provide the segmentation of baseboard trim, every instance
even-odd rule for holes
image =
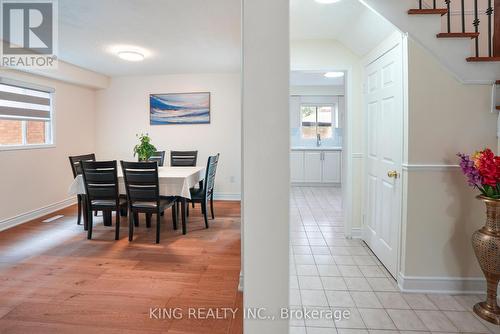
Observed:
[[[34,210],[0,221],[0,231],[2,231],[27,222],[41,217],[62,209],[72,205],[76,204],[76,196],[75,196],[56,203]]]
[[[293,186],[300,187],[341,187],[341,183],[334,183],[314,182],[291,182],[292,187]]]
[[[400,273],[398,276],[398,285],[402,292],[427,293],[463,294],[483,294],[486,290],[486,280],[481,277],[437,277],[405,276]]]
[[[241,199],[241,194],[239,193],[214,193],[214,200],[227,201],[240,201]]]
[[[351,238],[356,239],[362,239],[362,229],[358,227],[351,229]]]
[[[238,291],[243,292],[244,284],[244,280],[243,273],[244,272],[240,271],[239,280]]]

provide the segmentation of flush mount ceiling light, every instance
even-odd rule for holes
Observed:
[[[141,53],[136,51],[121,51],[117,53],[118,57],[122,59],[127,61],[136,62],[143,61],[145,57],[144,54]]]
[[[126,44],[114,44],[112,45],[105,46],[104,51],[109,54],[129,62],[140,62],[146,59],[154,58],[154,53],[150,50],[145,48],[138,45]]]
[[[342,1],[340,0],[314,0],[318,3],[323,4],[331,4],[336,3]]]
[[[329,78],[339,78],[344,76],[344,72],[328,72],[324,74],[324,77]]]

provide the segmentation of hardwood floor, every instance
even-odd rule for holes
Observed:
[[[242,333],[242,315],[239,311],[234,318],[229,314],[223,319],[195,319],[188,316],[189,308],[237,308],[241,310],[243,297],[237,290],[240,268],[240,202],[215,202],[216,220],[209,220],[210,228],[205,230],[199,206],[190,210],[187,235],[183,236],[181,230],[173,231],[170,212],[166,212],[162,220],[161,244],[155,245],[155,221],[149,230],[145,227],[145,216],[141,214],[140,227],[135,229],[134,241],[129,244],[127,223],[122,223],[120,241],[114,241],[114,227],[103,227],[101,217],[95,217],[97,222],[92,240],[87,240],[83,227],[76,225],[76,207],[70,207],[52,215],[61,214],[65,217],[48,223],[42,222],[46,217],[0,232],[0,333],[167,333],[171,334],[204,333]],[[183,317],[178,320],[163,317],[155,318],[160,313],[155,308],[182,309]]]

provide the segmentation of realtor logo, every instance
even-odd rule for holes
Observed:
[[[56,50],[57,42],[57,2],[54,0],[33,0],[29,1],[13,0],[0,0],[1,5],[2,31],[2,66],[20,68],[55,68],[57,64]]]

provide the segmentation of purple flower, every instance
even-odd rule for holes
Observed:
[[[478,188],[482,186],[482,178],[475,166],[473,161],[472,161],[468,155],[459,153],[457,156],[460,157],[460,166],[464,175],[467,177],[468,183],[470,186],[474,187],[478,187]]]

